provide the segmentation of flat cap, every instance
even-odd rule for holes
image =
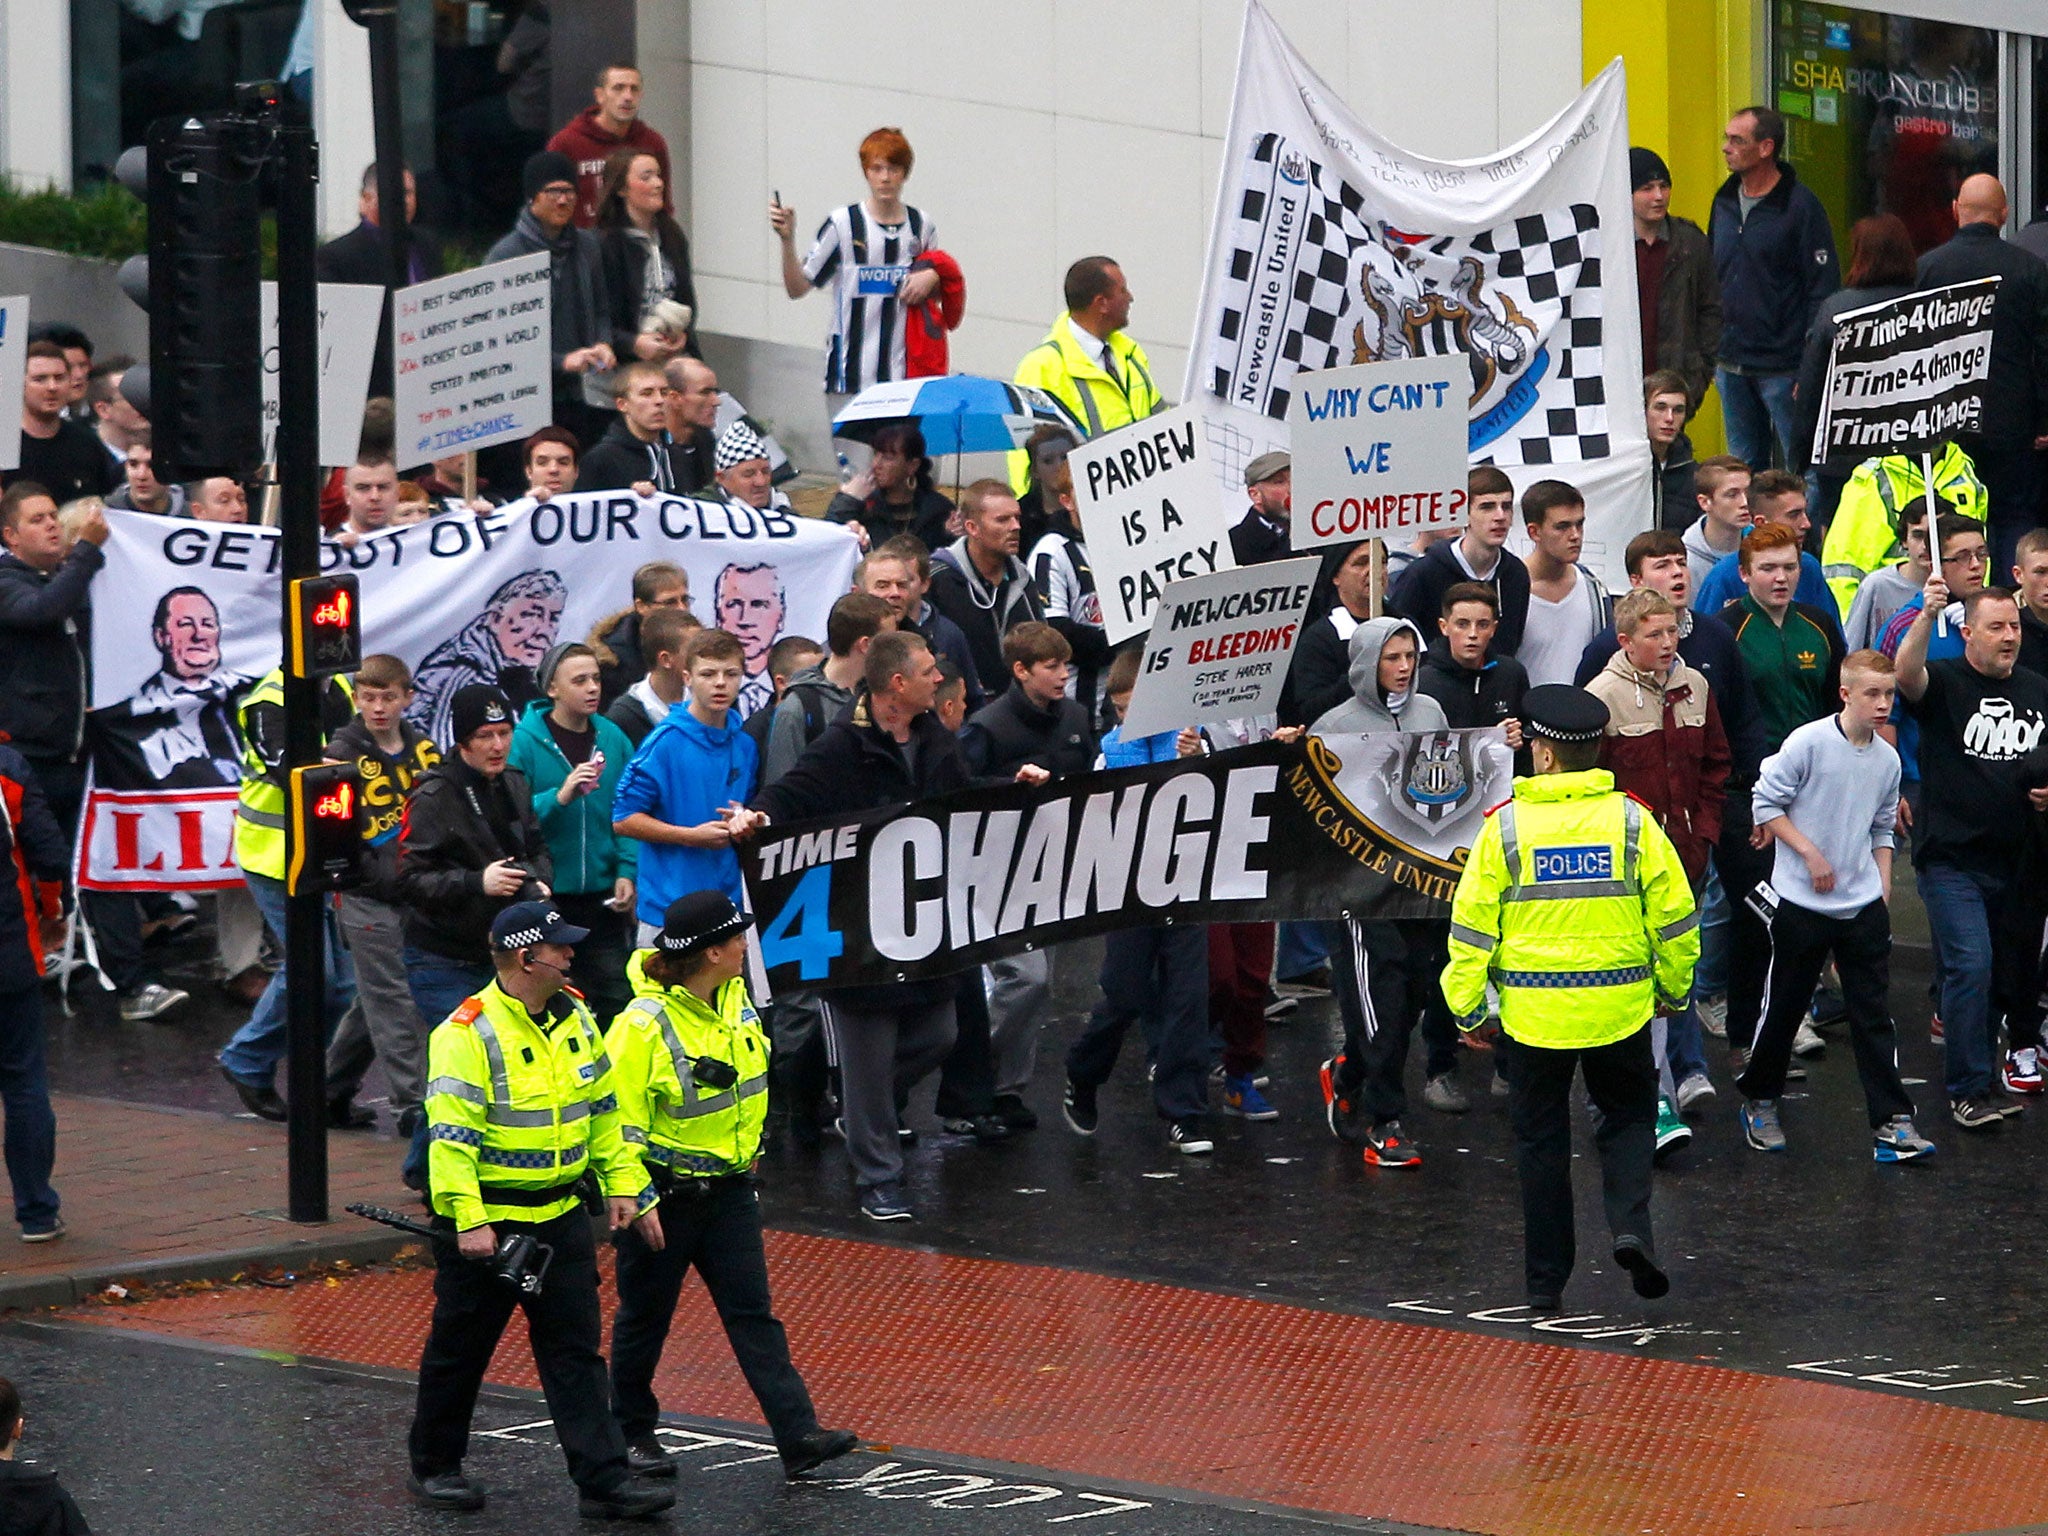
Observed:
[[[1528,733],[1551,741],[1564,743],[1596,741],[1601,738],[1610,720],[1609,710],[1599,699],[1584,689],[1566,684],[1550,684],[1531,688],[1523,698],[1523,715]]]
[[[1246,468],[1245,485],[1249,487],[1272,479],[1291,468],[1291,454],[1286,451],[1270,451],[1254,458]]]

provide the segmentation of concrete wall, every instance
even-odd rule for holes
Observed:
[[[148,316],[119,289],[116,263],[0,242],[0,294],[30,296],[30,324],[43,320],[62,320],[79,326],[92,338],[98,355],[121,352],[146,361],[149,351]]]
[[[877,0],[851,11],[835,0],[638,0],[638,50],[647,85],[645,118],[668,136],[676,156],[705,326],[732,338],[768,341],[808,354],[815,382],[828,315],[822,295],[794,304],[784,297],[765,209],[772,189],[796,206],[804,243],[827,210],[863,192],[854,149],[873,126],[901,125],[920,157],[907,195],[931,216],[968,277],[968,319],[953,340],[955,368],[1007,376],[1060,310],[1060,277],[1072,259],[1099,251],[1119,258],[1135,295],[1132,328],[1175,393],[1184,368],[1243,19],[1240,0],[1014,0],[1006,5],[933,5]],[[1580,87],[1580,0],[1269,0],[1274,16],[1342,98],[1394,138],[1433,155],[1480,155],[1540,124]]]

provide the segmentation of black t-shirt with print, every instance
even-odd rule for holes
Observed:
[[[1920,763],[1925,790],[1918,857],[2002,879],[2011,877],[2028,833],[2028,789],[2048,783],[2048,680],[2019,668],[2006,680],[1984,676],[1959,657],[1930,661],[1925,694],[1912,708],[1921,725]]]

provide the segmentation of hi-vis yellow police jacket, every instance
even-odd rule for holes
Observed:
[[[1053,323],[1045,339],[1021,359],[1012,383],[1040,388],[1060,402],[1090,440],[1164,410],[1166,403],[1154,380],[1145,351],[1125,331],[1114,332],[1104,343],[1118,373],[1115,379],[1082,348],[1064,311]],[[1012,488],[1021,495],[1029,483],[1029,456],[1021,451],[1010,454]]]
[[[1590,1048],[1625,1038],[1644,1025],[1656,1008],[1677,1009],[1689,998],[1698,951],[1698,915],[1682,862],[1666,836],[1641,803],[1615,790],[1611,772],[1594,770],[1516,779],[1511,801],[1489,814],[1455,890],[1443,992],[1462,1029],[1472,1029],[1484,1020],[1488,980],[1499,990],[1501,1028],[1520,1044],[1556,1049]]]
[[[642,1161],[624,1140],[608,1057],[594,1019],[572,991],[559,992],[539,1021],[494,982],[463,1002],[429,1037],[425,1109],[429,1124],[428,1180],[434,1209],[461,1230],[496,1221],[543,1222],[576,1207],[575,1183],[592,1168],[607,1197],[638,1197],[645,1208],[654,1199]]]
[[[1868,459],[1859,464],[1844,487],[1826,535],[1821,556],[1824,575],[1845,621],[1861,581],[1877,568],[1905,558],[1902,526],[1906,509],[1926,498],[1926,486],[1918,456],[1891,455]],[[1989,498],[1969,456],[1951,441],[1933,465],[1937,512],[1955,513],[1984,522]],[[1987,578],[2004,582],[2007,574],[1987,572]]]
[[[715,1008],[684,987],[666,987],[647,976],[644,963],[653,952],[645,949],[632,956],[627,973],[636,997],[614,1020],[606,1037],[625,1140],[651,1164],[659,1164],[678,1177],[727,1175],[746,1172],[758,1158],[767,1108],[769,1043],[742,977],[727,981],[715,995]],[[696,1081],[690,1063],[700,1058],[726,1062],[739,1074],[734,1088],[719,1090]]]

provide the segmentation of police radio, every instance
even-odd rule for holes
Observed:
[[[359,771],[354,763],[325,762],[291,769],[288,801],[293,834],[287,876],[289,895],[333,892],[360,884],[363,846],[361,831],[362,797]]]
[[[316,680],[359,670],[362,658],[362,644],[359,581],[353,573],[294,579],[290,583],[290,671],[295,678]]]

